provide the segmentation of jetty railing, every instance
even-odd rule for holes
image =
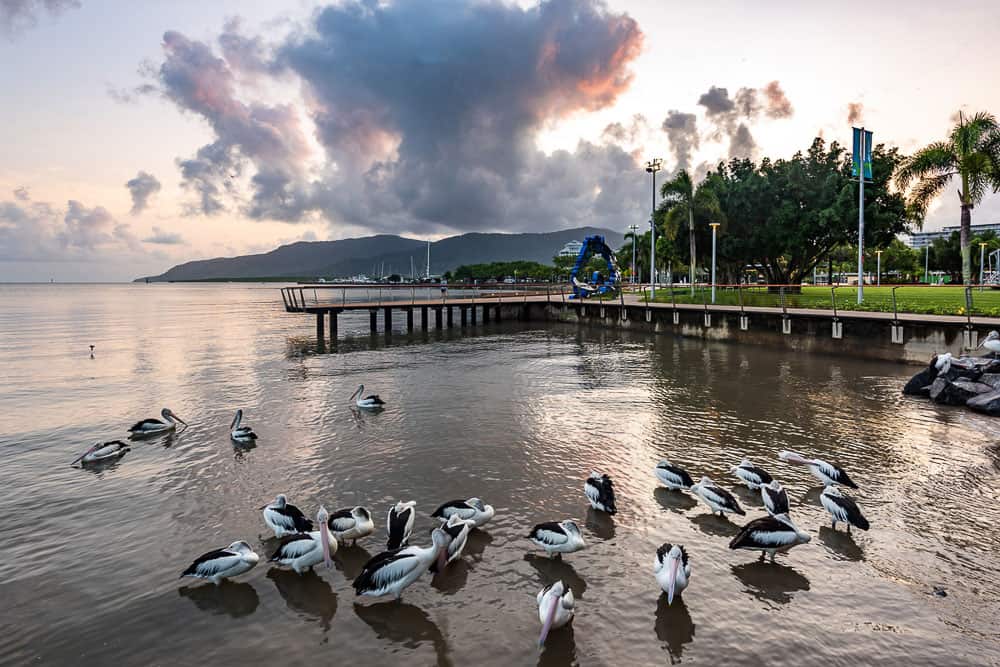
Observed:
[[[289,312],[310,312],[317,309],[324,309],[370,307],[437,304],[446,305],[452,301],[501,303],[543,296],[551,300],[564,300],[566,289],[562,284],[540,283],[454,284],[450,285],[430,284],[325,284],[287,286],[280,289],[285,309]]]

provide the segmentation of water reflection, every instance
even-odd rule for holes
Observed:
[[[671,665],[680,662],[684,645],[693,642],[695,633],[695,626],[683,598],[675,599],[673,606],[668,603],[666,594],[661,594],[658,599],[654,626],[657,638],[663,643],[671,658]]]
[[[770,601],[780,604],[786,604],[793,599],[793,593],[799,591],[807,591],[811,588],[809,580],[792,567],[777,563],[756,561],[732,566],[731,571],[744,585],[747,591],[759,600]]]
[[[284,570],[275,567],[269,570],[266,576],[274,582],[277,590],[286,603],[287,607],[310,619],[319,621],[324,632],[328,631],[337,609],[337,597],[329,584],[314,571],[310,570],[300,575],[291,570]]]
[[[587,588],[586,582],[567,561],[534,554],[528,554],[523,558],[539,573],[539,578],[543,586],[548,586],[560,580],[571,589],[576,599],[581,599]]]
[[[592,532],[594,536],[602,540],[611,540],[615,535],[615,526],[613,516],[588,506],[585,522],[586,527]]]
[[[678,490],[671,490],[664,487],[657,487],[654,491],[654,497],[661,507],[670,511],[678,513],[683,513],[697,506],[698,501],[693,498],[685,492]]]
[[[822,506],[820,499],[824,486],[820,485],[820,486],[811,487],[799,498],[799,504],[808,505]]]
[[[113,471],[118,467],[119,462],[127,456],[128,451],[113,459],[84,463],[79,464],[80,468],[94,474],[99,478],[103,477],[103,473]]]
[[[538,662],[539,667],[571,665],[577,664],[576,651],[573,623],[571,622],[565,626],[551,630],[541,651]]]
[[[699,530],[708,535],[718,537],[731,537],[736,535],[739,531],[740,527],[732,522],[728,517],[723,517],[713,514],[700,514],[689,519]]]
[[[472,568],[464,559],[459,559],[447,565],[443,572],[439,572],[434,575],[431,582],[432,587],[446,595],[451,595],[457,592],[463,588],[467,582],[469,573]]]
[[[763,503],[761,495],[759,491],[752,491],[746,486],[741,485],[733,488],[732,493],[737,499],[741,506],[757,506],[762,507]]]
[[[348,581],[352,581],[360,574],[363,569],[365,564],[372,558],[372,554],[362,546],[356,545],[340,545],[334,557],[334,562],[337,569],[342,572]]]
[[[474,529],[468,534],[466,545],[463,551],[463,557],[470,557],[475,561],[481,561],[483,553],[487,546],[493,542],[493,537],[487,532],[481,529]]]
[[[236,618],[247,616],[253,613],[259,605],[259,598],[257,592],[250,584],[241,582],[223,581],[219,585],[209,584],[190,586],[183,586],[178,589],[179,595],[192,601],[199,610],[214,614],[227,615]]]
[[[857,561],[862,561],[866,559],[863,550],[854,541],[853,536],[845,531],[834,530],[831,526],[821,526],[818,532],[819,540],[832,552],[842,560]]]
[[[431,643],[437,657],[437,665],[451,665],[447,644],[439,628],[421,608],[397,600],[370,605],[354,604],[354,610],[358,617],[374,630],[378,637],[400,644],[408,648],[415,648],[426,641]]]

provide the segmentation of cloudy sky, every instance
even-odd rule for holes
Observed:
[[[640,164],[650,156],[664,157],[667,174],[682,166],[700,173],[728,156],[789,156],[817,136],[849,143],[852,122],[874,130],[876,139],[909,150],[944,136],[958,109],[1000,111],[999,67],[993,50],[1000,24],[1000,2],[961,0],[947,3],[841,1],[823,9],[798,1],[546,0],[536,3],[489,0],[345,0],[333,3],[232,0],[131,3],[114,0],[0,0],[0,280],[121,280],[161,271],[182,260],[266,251],[282,243],[392,232],[431,239],[465,231],[542,231],[588,224],[623,229],[647,217],[651,185]],[[951,190],[932,212],[926,228],[958,223],[956,197]],[[1000,222],[1000,198],[992,196],[974,213],[974,222]]]

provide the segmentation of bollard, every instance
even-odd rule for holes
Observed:
[[[711,314],[707,312],[705,313],[704,314],[704,325],[707,329],[711,327]]]
[[[748,331],[749,325],[749,319],[747,315],[741,314],[739,317],[739,326],[740,330],[744,331]]]
[[[672,313],[672,321],[674,325],[679,325],[680,323],[679,311],[677,310],[673,310]]]
[[[791,335],[791,320],[786,314],[782,319],[782,333],[786,335]]]
[[[843,323],[838,319],[834,319],[832,323],[832,339],[842,339],[843,329]]]
[[[904,344],[903,329],[902,325],[898,324],[891,324],[891,342],[895,344],[900,344]]]

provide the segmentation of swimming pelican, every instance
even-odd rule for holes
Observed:
[[[389,508],[387,523],[387,550],[392,550],[400,548],[406,545],[411,534],[415,516],[415,501],[399,502]]]
[[[367,562],[358,577],[354,580],[353,585],[357,595],[377,596],[392,594],[399,600],[404,589],[415,581],[437,560],[439,569],[443,569],[447,556],[448,535],[438,527],[431,532],[432,545],[428,547],[408,546],[379,553]]]
[[[178,416],[169,408],[162,408],[161,413],[163,421],[154,418],[144,419],[134,424],[129,430],[131,439],[137,439],[145,437],[151,437],[176,430],[177,421],[187,427],[186,422]]]
[[[247,542],[241,540],[234,542],[227,547],[211,551],[200,556],[180,575],[182,578],[186,576],[207,579],[217,585],[224,579],[235,577],[248,571],[257,565],[259,557]]]
[[[976,349],[985,348],[995,355],[1000,353],[1000,333],[996,330],[992,330],[983,340]]]
[[[777,517],[769,516],[756,519],[745,525],[729,545],[729,549],[761,550],[761,561],[765,554],[769,554],[772,563],[776,552],[785,552],[798,545],[808,543],[811,539],[810,534],[800,531],[794,524],[786,513]]]
[[[749,459],[744,458],[740,464],[731,468],[731,472],[743,481],[750,490],[757,490],[762,486],[770,484],[772,477],[763,469],[753,465]]]
[[[273,531],[276,537],[281,538],[287,535],[310,532],[313,528],[312,522],[294,505],[287,502],[287,497],[283,494],[278,494],[274,501],[260,508],[263,512],[264,521]]]
[[[441,528],[448,535],[449,541],[446,552],[446,565],[460,558],[466,545],[470,530],[476,526],[474,520],[464,520],[454,513]],[[430,568],[432,572],[438,572],[439,570],[437,563],[433,563]]]
[[[675,595],[680,595],[688,586],[691,570],[688,560],[688,555],[683,546],[664,543],[657,551],[654,566],[654,574],[661,588],[668,596],[668,604],[672,604]]]
[[[470,498],[466,500],[453,500],[440,505],[431,516],[445,522],[449,520],[454,514],[462,519],[474,521],[475,527],[481,527],[493,518],[495,512],[493,506],[484,504],[480,498]]]
[[[768,513],[773,516],[789,513],[789,506],[788,497],[786,492],[777,480],[772,480],[769,485],[760,486],[762,500]]]
[[[869,521],[864,517],[855,501],[851,498],[843,494],[834,486],[824,488],[820,497],[821,503],[832,517],[832,527],[835,531],[837,522],[843,522],[848,524],[848,532],[850,533],[852,525],[866,531],[871,527]]]
[[[333,566],[332,555],[338,550],[338,543],[329,531],[328,524],[329,514],[322,505],[317,515],[319,531],[306,532],[291,534],[284,537],[270,560],[284,566],[291,567],[296,573],[301,574],[323,561],[328,569]]]
[[[114,441],[98,442],[93,445],[71,463],[71,466],[79,462],[84,466],[90,464],[103,462],[122,457],[131,449],[126,443],[116,440]]]
[[[257,436],[249,426],[241,426],[243,415],[242,409],[238,409],[231,424],[231,438],[235,443],[244,444],[250,443],[257,439]]]
[[[606,474],[599,474],[596,472],[592,472],[585,482],[584,491],[592,507],[597,510],[603,511],[612,515],[616,513],[615,497],[613,483],[610,477]]]
[[[562,553],[571,553],[581,550],[586,546],[579,528],[576,523],[570,520],[565,520],[560,522],[545,522],[536,525],[528,535],[529,539],[546,551],[548,555],[560,558]]]
[[[713,513],[718,512],[721,517],[725,513],[733,513],[741,515],[746,515],[745,511],[740,507],[733,495],[726,490],[714,484],[709,477],[703,476],[699,483],[692,486],[690,490],[698,496],[703,502],[709,506]]]
[[[329,517],[328,526],[332,534],[339,543],[345,543],[350,539],[353,547],[357,540],[372,534],[374,530],[374,523],[370,513],[365,507],[357,506],[356,507],[337,510]]]
[[[778,456],[783,461],[808,466],[812,474],[827,486],[838,484],[857,489],[858,487],[843,469],[819,459],[808,459],[799,453],[788,451],[781,451]]]
[[[543,646],[550,630],[563,627],[573,619],[575,602],[572,591],[564,586],[563,581],[558,581],[542,589],[536,596],[538,607],[539,619],[543,626],[538,642],[539,648]]]
[[[364,385],[360,384],[353,394],[349,397],[356,400],[357,407],[369,409],[381,408],[386,403],[376,394],[371,394],[365,397],[361,397],[364,391]]]
[[[672,464],[668,460],[662,459],[653,471],[659,481],[670,490],[688,490],[694,483],[691,477],[686,470]]]

